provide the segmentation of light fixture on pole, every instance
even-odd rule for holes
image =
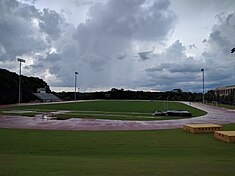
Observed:
[[[231,53],[234,53],[235,52],[235,48],[232,48],[231,51]]]
[[[204,68],[201,69],[202,73],[203,83],[203,94],[202,99],[204,104],[205,99],[204,98]]]
[[[77,78],[78,72],[75,72],[75,88],[74,99],[76,102],[76,90]]]
[[[20,62],[19,75],[19,92],[18,99],[18,103],[21,103],[21,63],[24,62],[25,64],[25,60],[23,59],[17,58],[17,62],[18,60]]]

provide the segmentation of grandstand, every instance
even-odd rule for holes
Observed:
[[[42,102],[57,102],[62,101],[62,100],[53,94],[51,93],[46,93],[46,90],[43,88],[39,88],[38,90],[37,88],[37,93],[33,93],[33,96],[34,94],[37,98],[38,99]]]

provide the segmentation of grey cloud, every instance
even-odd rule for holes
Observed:
[[[149,80],[145,81],[143,84],[143,86],[150,86],[160,90],[171,90],[175,88],[180,88],[184,90],[188,90],[190,89],[194,91],[197,91],[198,87],[198,85],[201,85],[201,80],[198,80],[198,75],[197,75],[190,73],[191,74],[177,73],[173,74],[166,72],[161,72],[157,74],[152,74]]]
[[[86,63],[90,64],[93,69],[97,71],[101,71],[103,66],[110,60],[110,58],[104,55],[93,55],[89,53],[85,53],[81,56],[81,60],[82,58]]]
[[[83,1],[81,0],[77,1],[79,0],[74,0],[74,4],[78,7],[89,5],[93,4],[95,2],[91,1]]]
[[[185,63],[177,64],[179,63],[175,63],[171,65],[170,66],[168,69],[171,73],[181,72],[182,73],[190,73],[188,72],[192,73],[199,72],[201,68],[201,65],[198,64],[196,65],[192,63]]]
[[[196,45],[195,44],[192,44],[188,45],[189,49],[197,49]]]
[[[46,58],[47,62],[49,59],[50,62],[54,62],[58,61],[62,59],[60,55],[55,53],[51,53],[53,54],[48,54],[47,56],[47,60]]]
[[[233,84],[234,80],[233,73],[235,69],[235,61],[229,60],[225,60],[226,56],[222,57],[221,52],[215,49],[213,53],[211,49],[204,51],[203,55],[204,60],[197,58],[187,57],[185,53],[185,47],[180,41],[176,41],[157,57],[158,61],[151,67],[145,69],[146,75],[149,77],[142,82],[141,86],[153,87],[157,89],[164,90],[171,90],[174,88],[180,88],[184,90],[196,91],[201,91],[202,83],[202,77],[201,68],[205,68],[205,84],[206,90],[214,89],[220,85],[228,85]],[[175,53],[174,61],[170,59],[171,53]],[[215,47],[212,43],[211,47]],[[209,42],[212,42],[211,38]]]
[[[168,49],[163,56],[157,56],[148,51],[144,52],[136,51],[132,44],[135,42],[153,42],[160,43],[166,40],[168,36],[174,29],[176,17],[175,13],[169,9],[170,3],[168,0],[157,0],[145,7],[147,0],[138,0],[134,1],[126,0],[119,1],[115,0],[110,0],[106,2],[92,5],[89,12],[87,21],[75,27],[66,23],[62,16],[53,10],[47,9],[40,11],[28,3],[24,4],[16,1],[10,1],[2,0],[0,7],[1,20],[0,43],[1,58],[10,58],[15,59],[15,56],[20,56],[25,54],[33,57],[34,65],[29,66],[28,70],[33,69],[31,73],[38,76],[46,74],[45,69],[51,74],[56,77],[56,80],[50,80],[48,84],[59,86],[73,86],[74,80],[74,71],[79,71],[79,84],[85,88],[93,86],[99,87],[128,85],[134,87],[139,86],[135,82],[136,80],[142,82],[146,76],[140,74],[145,73],[143,68],[136,62],[127,58],[139,52],[139,56],[147,61],[143,64],[148,64],[150,57],[161,57],[165,60],[168,55],[173,59],[180,57],[181,59],[185,56],[177,53],[177,49],[184,50],[184,48],[180,42],[175,42],[173,47]],[[49,54],[50,48],[56,48],[56,52]],[[35,55],[40,52],[40,56]]]
[[[235,42],[235,38],[233,37],[235,32],[235,15],[234,17],[235,12],[227,15],[223,12],[217,23],[213,27],[209,37],[207,41],[208,49],[202,53],[202,56],[208,67],[205,71],[207,77],[206,78],[209,83],[210,86],[217,85],[223,86],[227,85],[234,84],[235,80],[233,75],[235,68],[235,64],[234,57],[230,52],[231,48],[235,47],[233,46]]]
[[[210,36],[210,40],[217,44],[217,45],[221,50],[224,54],[229,53],[228,50],[229,52],[230,47],[227,46],[231,46],[230,42],[226,36],[222,36],[221,32],[219,31],[215,31],[211,33]]]
[[[41,62],[40,64],[35,64],[27,66],[26,66],[23,68],[30,69],[35,69],[40,68],[44,68],[44,66]]]
[[[146,52],[141,52],[137,53],[141,59],[142,60],[146,60],[151,59],[151,55],[152,51],[148,51]]]
[[[219,23],[223,22],[226,18],[226,16],[224,12],[222,12],[218,14],[214,17],[216,18],[218,23]]]
[[[166,50],[157,56],[158,62],[155,63],[155,65],[149,68],[145,69],[145,73],[147,74],[148,78],[144,82],[142,86],[148,86],[153,87],[160,90],[171,90],[174,88],[180,88],[184,90],[188,90],[197,91],[199,85],[201,81],[199,76],[202,65],[201,61],[196,60],[192,57],[187,57],[185,53],[185,46],[177,39],[173,44],[169,46]]]
[[[231,25],[231,26],[235,27],[235,21],[234,14],[229,14],[226,19],[226,23],[227,25]]]
[[[36,1],[39,1],[37,0],[21,0],[21,1],[26,3],[35,4]]]
[[[146,72],[158,72],[163,70],[163,67],[159,66],[154,67],[145,69]]]
[[[3,49],[0,55],[1,55],[1,60],[5,60],[10,59],[14,60],[16,55],[21,55],[30,51],[35,50],[35,51],[43,49],[46,47],[44,43],[39,40],[38,40],[37,36],[34,36],[34,29],[31,24],[30,20],[31,16],[35,15],[37,16],[38,14],[36,10],[30,6],[21,4],[15,1],[6,1],[4,0],[0,2],[0,38],[0,44]]]
[[[168,59],[176,60],[174,59],[176,58],[180,59],[184,58],[183,59],[186,57],[185,52],[185,46],[183,46],[183,44],[178,40],[176,40],[171,46],[166,49],[167,60]]]
[[[208,41],[207,41],[210,47],[210,51],[207,52],[210,52],[216,53],[216,54],[228,56],[230,53],[230,51],[233,46],[235,42],[234,34],[235,30],[235,17],[234,12],[221,19],[218,23],[219,24],[214,25],[214,26],[211,33],[210,34]]]
[[[117,59],[122,60],[126,58],[127,56],[126,52],[125,54],[119,54],[117,57]]]
[[[165,38],[169,31],[173,28],[176,15],[171,11],[168,8],[170,4],[169,1],[165,1],[161,0],[154,1],[153,5],[147,8],[143,8],[142,6],[145,2],[145,0],[130,1],[126,0],[122,1],[111,0],[104,4],[97,4],[92,7],[90,11],[90,18],[87,24],[91,25],[97,28],[102,28],[102,33],[106,33],[117,36],[122,37],[130,37],[139,40],[157,40],[159,41]]]
[[[39,25],[41,30],[46,33],[53,39],[57,39],[60,35],[62,32],[62,28],[61,28],[64,23],[64,19],[55,11],[48,9],[43,8],[43,13],[40,17],[40,20]]]
[[[38,52],[43,52],[50,47],[54,40],[56,36],[58,36],[61,31],[59,28],[62,22],[62,18],[55,11],[51,11],[47,9],[44,9],[44,12],[41,12],[32,5],[26,4],[21,3],[14,0],[11,1],[3,0],[0,3],[0,49],[1,47],[0,58],[2,60],[7,60],[9,59],[14,60],[16,56]],[[33,20],[39,21],[39,26],[36,25]],[[46,41],[44,37],[46,34],[49,36]]]
[[[92,6],[89,11],[89,17],[86,22],[79,25],[75,36],[79,46],[80,55],[79,58],[90,64],[91,68],[99,67],[98,71],[105,66],[105,63],[116,56],[120,59],[125,57],[119,53],[127,53],[127,49],[131,50],[130,46],[132,41],[138,40],[139,41],[148,41],[150,40],[158,42],[162,41],[173,28],[176,15],[171,11],[168,8],[170,4],[169,1],[157,0],[152,5],[147,8],[142,7],[146,1],[144,0],[131,1],[127,0],[119,1],[111,0],[103,4],[97,3]],[[137,54],[143,59],[147,59],[150,54],[142,52]],[[94,58],[98,58],[97,62]],[[86,58],[88,56],[92,58]]]
[[[201,55],[208,59],[210,58],[211,59],[215,58],[216,54],[208,51],[204,51]]]
[[[146,72],[150,72],[163,71],[163,70],[173,73],[190,73],[188,72],[192,73],[199,72],[201,68],[201,65],[199,63],[195,63],[195,61],[191,61],[193,62],[177,63],[163,63],[158,66],[154,68],[152,68],[146,69]]]
[[[57,75],[57,78],[62,82],[54,83],[58,86],[64,86],[73,85],[73,78],[71,75],[71,70],[75,70],[79,71],[79,81],[84,87],[93,86],[113,86],[123,84],[133,85],[136,83],[130,83],[130,79],[137,79],[135,74],[131,75],[134,60],[130,59],[123,59],[134,54],[131,47],[133,41],[149,41],[160,42],[165,40],[174,27],[176,16],[173,12],[169,10],[169,1],[158,0],[146,8],[142,6],[147,2],[144,0],[131,1],[127,0],[120,1],[110,0],[104,3],[97,3],[92,5],[88,14],[88,18],[85,22],[78,25],[76,31],[64,32],[55,43],[56,48],[58,48],[57,54],[61,56],[62,60],[57,63],[62,66],[59,70],[52,69],[53,65],[48,63],[51,72]],[[131,76],[129,79],[124,79],[127,73]]]
[[[204,39],[203,38],[202,43],[206,43],[207,41],[208,40]]]

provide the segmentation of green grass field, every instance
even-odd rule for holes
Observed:
[[[152,175],[165,176],[179,176],[186,175],[199,176],[203,175],[210,176],[219,176],[223,175],[230,176],[235,176],[235,143],[231,144],[215,139],[212,134],[193,134],[187,133],[180,129],[170,130],[142,131],[85,132],[73,131],[51,131],[8,129],[0,129],[0,175],[15,176],[37,176],[41,175],[54,176],[73,176],[93,175],[108,176],[112,175],[123,176],[148,176]],[[235,124],[225,125],[225,130],[235,130]]]
[[[18,106],[9,108],[1,109],[2,113],[9,111],[9,113],[12,113],[11,110],[24,110],[35,111],[30,113],[22,113],[22,115],[29,115],[31,116],[43,112],[47,112],[61,110],[67,110],[74,111],[61,115],[57,115],[57,119],[78,118],[89,118],[119,120],[156,120],[171,119],[175,119],[186,118],[184,117],[163,117],[153,118],[152,113],[156,111],[163,111],[168,109],[171,110],[187,110],[192,113],[193,117],[204,115],[207,113],[205,112],[182,103],[174,102],[170,102],[169,101],[167,105],[164,101],[123,101],[119,100],[115,101],[110,100],[106,101],[99,101],[81,102],[71,103],[51,104],[47,104],[28,106]]]
[[[216,105],[219,107],[221,107],[227,109],[235,109],[235,105],[221,104]],[[214,104],[208,103],[208,105],[216,106]]]

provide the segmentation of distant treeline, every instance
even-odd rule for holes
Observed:
[[[198,93],[184,92],[180,89],[175,89],[171,91],[161,92],[152,92],[138,91],[134,91],[114,88],[109,91],[103,92],[97,92],[81,93],[77,93],[77,99],[85,100],[92,99],[129,99],[150,100],[162,100],[181,101],[202,101],[202,93]],[[55,93],[56,95],[62,99],[67,100],[74,100],[74,92],[62,92],[60,93]],[[214,91],[210,89],[205,95],[205,99],[208,101],[215,101],[217,98]]]
[[[17,103],[18,101],[19,79],[19,75],[17,74],[4,69],[1,69],[0,67],[0,104],[10,104]],[[39,88],[47,88],[45,89],[49,92],[51,91],[49,87],[45,81],[36,77],[31,77],[21,76],[21,82],[22,98],[22,102],[29,102],[35,99],[35,98],[32,93],[36,93],[38,87]]]
[[[202,101],[202,93],[183,92],[181,89],[173,89],[172,91],[160,92],[133,91],[129,90],[119,89],[113,88],[109,91],[77,93],[77,100],[102,99],[124,99],[155,100],[159,100],[180,101]],[[18,101],[19,75],[15,73],[8,71],[4,69],[0,69],[0,104],[8,104],[17,103]],[[37,92],[37,88],[45,88],[48,93],[52,92],[46,82],[41,79],[35,77],[31,77],[21,76],[22,83],[21,81],[22,93],[22,102],[29,102],[35,100],[33,93]],[[234,91],[232,95],[224,96],[216,96],[214,90],[209,90],[205,95],[205,100],[208,102],[216,101],[227,104],[235,104],[235,98]],[[58,93],[54,92],[52,93],[56,95],[63,100],[69,101],[70,100],[74,100],[74,92],[62,92]]]

